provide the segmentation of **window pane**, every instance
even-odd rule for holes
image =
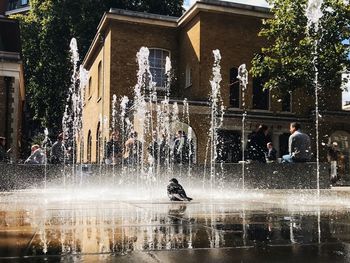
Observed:
[[[165,71],[166,57],[169,56],[169,52],[161,49],[150,49],[149,61],[150,67],[151,72],[153,80],[156,84],[157,87],[164,87],[165,85],[165,79],[166,79],[165,75]]]
[[[253,107],[254,109],[269,110],[269,90],[264,90],[263,88],[264,82],[262,78],[254,78],[253,81]]]

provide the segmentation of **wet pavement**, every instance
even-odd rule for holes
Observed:
[[[27,191],[0,193],[0,262],[182,262],[350,262],[350,203],[347,191],[323,193],[323,202],[306,201],[312,199],[310,195],[300,195],[300,191],[287,194],[283,191],[251,192],[239,197],[230,199],[204,199],[196,198],[192,203],[172,203],[165,199],[149,200],[120,200],[113,195],[109,196],[104,195],[104,199],[94,197],[68,198],[68,193],[57,191],[47,192]],[[332,202],[336,197],[338,202]]]

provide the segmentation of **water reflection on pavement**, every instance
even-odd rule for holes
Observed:
[[[228,200],[201,200],[191,203],[172,203],[165,201],[89,201],[78,200],[74,202],[44,201],[40,203],[34,198],[25,202],[14,193],[2,198],[0,204],[0,260],[27,260],[31,262],[51,262],[76,260],[80,261],[141,262],[236,262],[282,262],[331,262],[350,262],[350,231],[349,210],[345,207],[330,207],[310,206],[302,208],[297,206],[285,208],[274,203]]]

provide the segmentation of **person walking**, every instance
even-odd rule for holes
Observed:
[[[52,145],[50,153],[50,163],[53,164],[62,164],[64,161],[64,152],[63,137],[63,133],[60,133],[57,137],[57,138],[56,142]]]

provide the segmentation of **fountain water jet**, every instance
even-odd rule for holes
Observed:
[[[219,50],[213,50],[214,60],[212,71],[212,78],[210,81],[211,88],[210,101],[211,116],[209,133],[210,147],[210,187],[212,192],[214,186],[216,182],[216,167],[217,155],[218,133],[218,129],[222,126],[223,122],[223,117],[224,111],[223,104],[221,96],[220,87],[220,83],[222,79],[220,71],[221,69],[220,63],[221,59],[221,55]]]
[[[242,119],[242,133],[241,137],[242,153],[242,189],[245,190],[245,125],[247,113],[246,109],[245,100],[245,95],[248,83],[248,72],[245,64],[243,64],[239,66],[238,71],[238,75],[237,77],[239,81],[242,92],[242,106],[243,110]]]

